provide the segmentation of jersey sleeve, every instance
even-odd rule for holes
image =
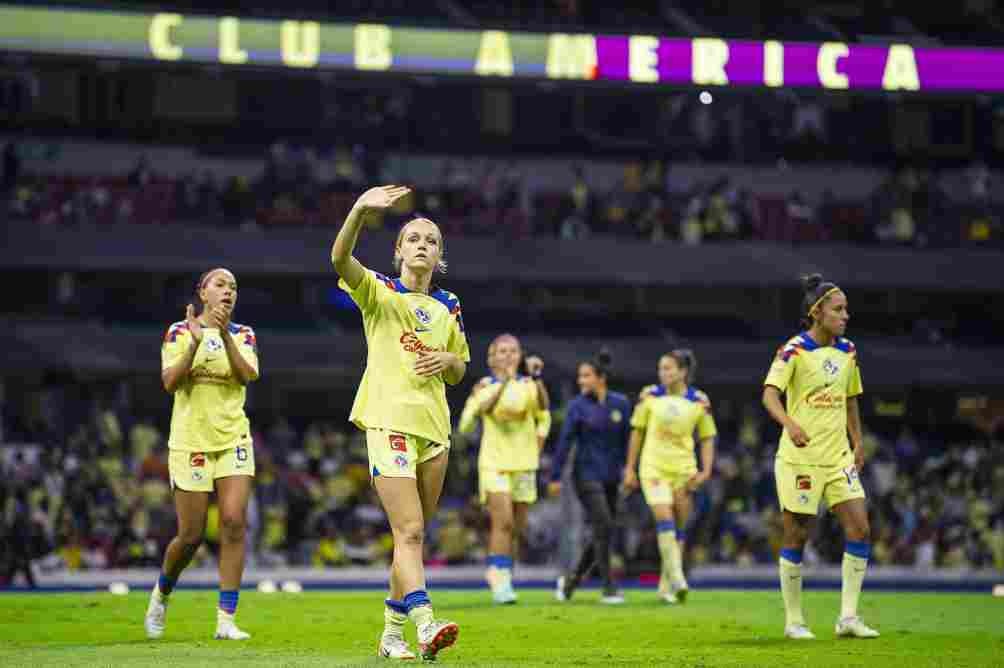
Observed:
[[[547,409],[539,409],[535,412],[534,416],[536,428],[536,435],[540,438],[546,439],[550,432],[552,424],[551,412]]]
[[[234,338],[241,355],[254,370],[255,374],[259,375],[259,362],[256,335],[252,328],[247,326],[241,326]]]
[[[703,410],[697,424],[698,439],[702,440],[715,437],[717,434],[717,428],[713,417],[711,404],[708,396],[704,392],[699,392],[698,395],[700,404]]]
[[[473,391],[465,403],[458,425],[458,429],[461,433],[466,434],[473,433],[476,427],[478,418],[478,408],[480,403],[483,388],[478,388]]]
[[[451,309],[451,319],[449,337],[447,341],[447,350],[452,353],[456,354],[460,359],[466,363],[470,362],[470,351],[464,327],[459,300],[456,300]]]
[[[764,385],[769,385],[777,388],[783,392],[786,391],[793,375],[798,361],[799,352],[797,348],[789,344],[779,349],[764,381]]]
[[[650,405],[651,401],[646,397],[639,402],[635,407],[630,422],[631,428],[637,430],[643,430],[647,428],[651,413]]]
[[[350,288],[346,281],[341,277],[338,282],[338,286],[350,296],[364,314],[373,312],[390,295],[392,288],[388,285],[389,279],[365,268],[362,279],[355,289]]]
[[[193,338],[186,322],[179,322],[171,325],[165,334],[162,344],[161,354],[162,366],[162,370],[168,369],[176,364],[185,354],[191,344]]]
[[[846,394],[848,398],[854,397],[863,394],[863,389],[860,371],[856,358],[852,359],[852,367],[848,376],[848,382]]]

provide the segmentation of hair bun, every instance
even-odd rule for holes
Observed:
[[[801,280],[804,292],[811,292],[816,290],[824,281],[823,276],[817,273],[803,276]]]
[[[609,368],[613,361],[612,355],[608,349],[604,347],[600,349],[596,356],[596,361],[605,368]]]

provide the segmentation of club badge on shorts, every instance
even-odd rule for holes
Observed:
[[[394,457],[394,463],[401,469],[406,469],[408,466],[408,459],[403,455],[399,454]]]
[[[390,448],[395,451],[407,453],[407,445],[405,436],[400,434],[389,434],[389,440]]]
[[[620,410],[614,409],[616,410],[611,411],[610,416],[611,421],[615,424],[620,424],[623,419],[623,415]]]

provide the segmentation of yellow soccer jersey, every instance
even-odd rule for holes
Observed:
[[[361,310],[368,351],[366,367],[349,418],[361,429],[384,429],[422,437],[439,444],[449,444],[450,416],[443,376],[421,377],[413,369],[419,352],[453,352],[466,362],[471,358],[464,330],[459,301],[452,293],[437,289],[429,295],[410,291],[400,281],[366,270],[363,278],[354,291],[341,279],[338,285],[348,293]]]
[[[694,434],[696,430],[699,440],[717,436],[717,429],[711,411],[710,402],[706,394],[692,387],[688,387],[683,395],[670,395],[664,386],[655,387],[635,408],[631,421],[632,428],[643,432],[643,447],[640,460],[639,478],[656,478],[669,474],[697,470]]]
[[[809,435],[810,441],[805,448],[795,447],[785,429],[781,438],[778,457],[787,463],[814,466],[844,466],[852,461],[847,430],[847,399],[859,395],[863,392],[855,345],[846,338],[838,337],[832,346],[821,347],[805,332],[788,341],[778,352],[763,384],[773,386],[785,393],[787,414]]]
[[[250,425],[244,409],[247,388],[234,379],[221,336],[217,328],[203,327],[203,338],[195,355],[190,372],[179,385],[173,396],[173,407],[168,445],[170,449],[193,452],[213,452],[251,443]],[[170,325],[162,344],[162,370],[171,367],[185,355],[193,340],[186,322],[182,321]],[[259,366],[255,333],[250,327],[231,323],[229,330],[241,354],[257,372]]]
[[[546,437],[550,428],[550,412],[540,408],[539,392],[535,382],[530,377],[519,377],[507,385],[491,413],[482,417],[483,428],[478,468],[499,471],[537,470],[539,463],[538,436]],[[475,393],[471,400],[474,412],[492,391],[496,391],[499,379],[492,379],[490,383]]]

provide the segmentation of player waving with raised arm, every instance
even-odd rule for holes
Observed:
[[[360,308],[368,350],[366,366],[349,419],[366,433],[371,479],[390,522],[394,543],[393,560],[390,572],[390,596],[385,602],[385,625],[378,652],[386,658],[415,659],[403,637],[403,626],[409,618],[416,625],[420,654],[430,660],[457,640],[457,624],[435,619],[426,587],[423,559],[424,527],[436,512],[447,468],[451,420],[444,387],[461,382],[470,358],[458,297],[431,284],[434,272],[445,272],[443,236],[438,226],[427,218],[414,218],[400,229],[393,252],[393,263],[400,276],[393,279],[365,268],[352,254],[365,220],[382,214],[411,192],[407,187],[385,186],[368,189],[356,202],[337,235],[331,251],[331,261],[340,278],[339,284]]]

